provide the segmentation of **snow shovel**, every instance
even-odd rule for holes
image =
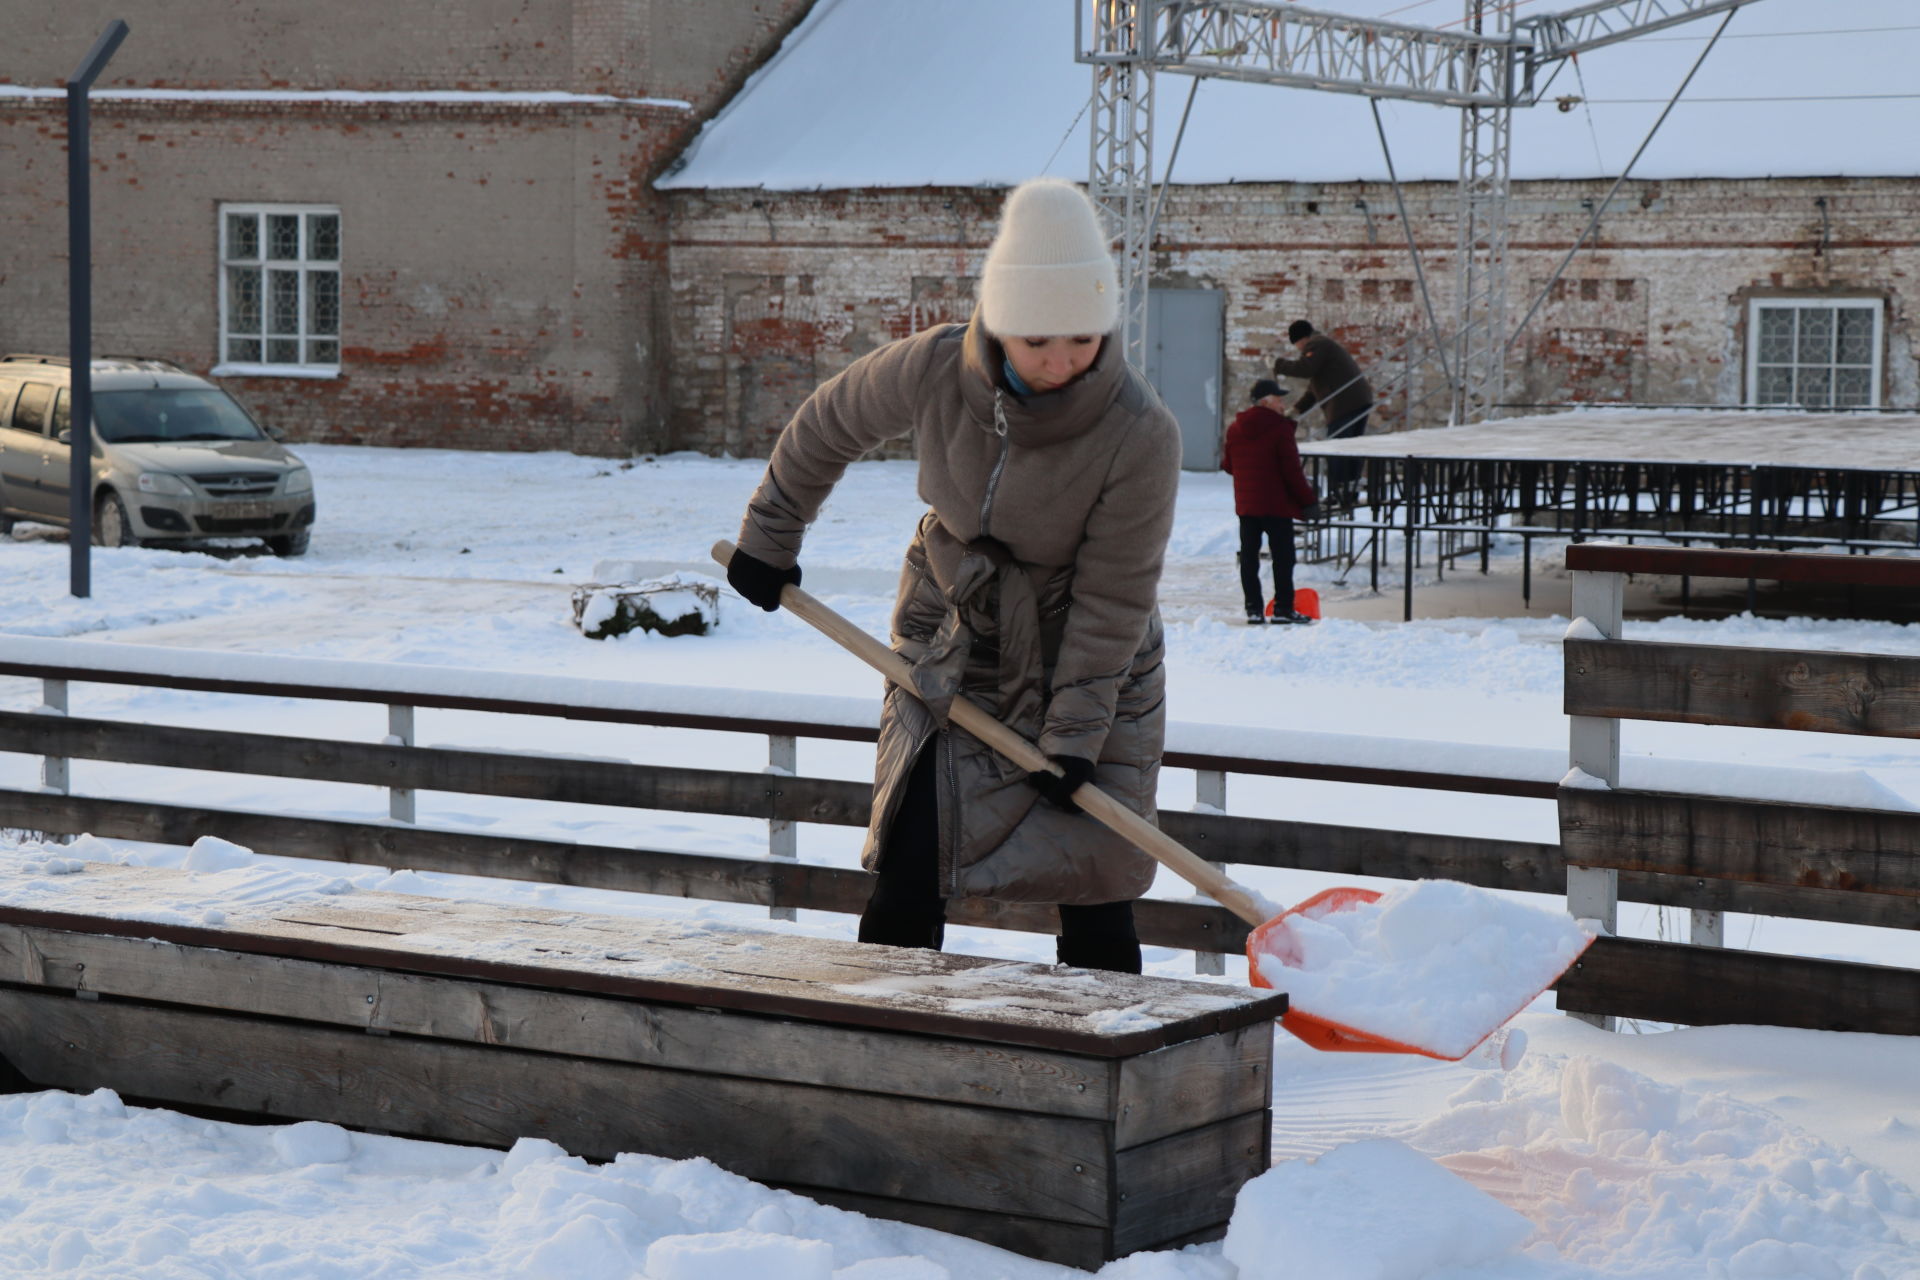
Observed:
[[[1302,615],[1315,622],[1321,621],[1322,615],[1319,594],[1315,588],[1298,588],[1293,594],[1291,608],[1293,612]],[[1268,601],[1265,607],[1266,617],[1273,617],[1280,602],[1277,597]]]
[[[1247,945],[1253,986],[1272,987],[1261,972],[1260,957],[1266,955],[1288,962],[1288,918],[1300,914],[1322,917],[1331,911],[1354,909],[1381,896],[1366,889],[1330,890],[1286,912],[1236,882],[1090,783],[1083,783],[1071,797],[1087,815],[1104,824],[1254,928]],[[782,606],[838,643],[893,682],[913,692],[911,664],[802,589],[787,584],[779,597]],[[1457,1061],[1471,1052],[1445,1054],[1371,1034],[1313,1014],[1289,1008],[1281,1024],[1314,1049],[1406,1053]],[[1061,773],[1035,746],[964,697],[955,696],[950,709],[950,720],[1025,770]],[[728,566],[736,547],[723,539],[712,546],[713,559]],[[1484,1040],[1500,1028],[1497,1024],[1488,1028]],[[1506,1015],[1518,1014],[1524,1003]]]

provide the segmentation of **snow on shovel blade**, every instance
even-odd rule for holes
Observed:
[[[1325,890],[1253,930],[1247,946],[1252,985],[1287,991],[1290,1005],[1281,1025],[1313,1048],[1331,1051],[1417,1054],[1453,1062],[1466,1057],[1556,981],[1590,945],[1594,936],[1570,916],[1534,907],[1458,882],[1428,880],[1383,893],[1351,886]]]

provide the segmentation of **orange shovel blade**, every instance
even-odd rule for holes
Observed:
[[[1376,891],[1354,887],[1337,887],[1320,892],[1254,929],[1247,942],[1250,980],[1255,987],[1270,988],[1274,986],[1261,971],[1260,960],[1263,956],[1296,968],[1301,957],[1287,920],[1294,915],[1319,917],[1375,902],[1383,895]],[[1368,1032],[1291,1006],[1281,1019],[1282,1027],[1310,1046],[1321,1051],[1413,1054],[1445,1061],[1457,1061],[1468,1054],[1445,1054]],[[1515,1016],[1531,1003],[1532,996],[1508,1016]],[[1487,1037],[1499,1028],[1495,1026],[1487,1028]],[[1470,1054],[1486,1036],[1466,1051]]]
[[[1300,588],[1295,591],[1293,607],[1295,611],[1316,621],[1322,618],[1320,599],[1317,590],[1313,588]]]
[[[1297,966],[1300,956],[1287,920],[1294,915],[1320,916],[1375,902],[1382,896],[1379,892],[1355,887],[1337,887],[1320,892],[1254,929],[1247,942],[1250,978],[1253,986],[1271,989],[1272,984],[1261,971],[1259,957],[1269,956],[1288,966]],[[1413,1046],[1365,1032],[1292,1007],[1281,1017],[1282,1026],[1311,1047],[1330,1052],[1410,1053],[1437,1056]]]

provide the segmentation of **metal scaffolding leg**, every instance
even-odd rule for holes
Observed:
[[[1094,6],[1092,40],[1092,93],[1090,117],[1089,195],[1105,214],[1117,245],[1122,330],[1127,358],[1136,368],[1145,368],[1148,306],[1148,252],[1151,234],[1152,161],[1154,72],[1142,55],[1149,44],[1141,23],[1151,21],[1152,5],[1102,4]]]
[[[1475,105],[1462,108],[1456,275],[1456,387],[1451,419],[1455,425],[1491,418],[1503,391],[1511,123],[1512,107]],[[1516,57],[1510,50],[1482,49],[1467,64],[1474,79],[1471,89],[1498,95],[1502,101],[1512,103]],[[1465,29],[1478,34],[1509,36],[1513,25],[1512,6],[1499,0],[1466,0]]]

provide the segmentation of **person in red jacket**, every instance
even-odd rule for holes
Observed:
[[[1239,568],[1249,626],[1267,622],[1261,585],[1260,554],[1262,536],[1268,542],[1275,570],[1273,624],[1307,624],[1313,620],[1293,609],[1294,521],[1311,512],[1320,499],[1303,472],[1297,446],[1295,421],[1286,414],[1286,395],[1277,382],[1264,378],[1252,386],[1252,404],[1238,415],[1227,429],[1221,468],[1232,476],[1240,533]]]

